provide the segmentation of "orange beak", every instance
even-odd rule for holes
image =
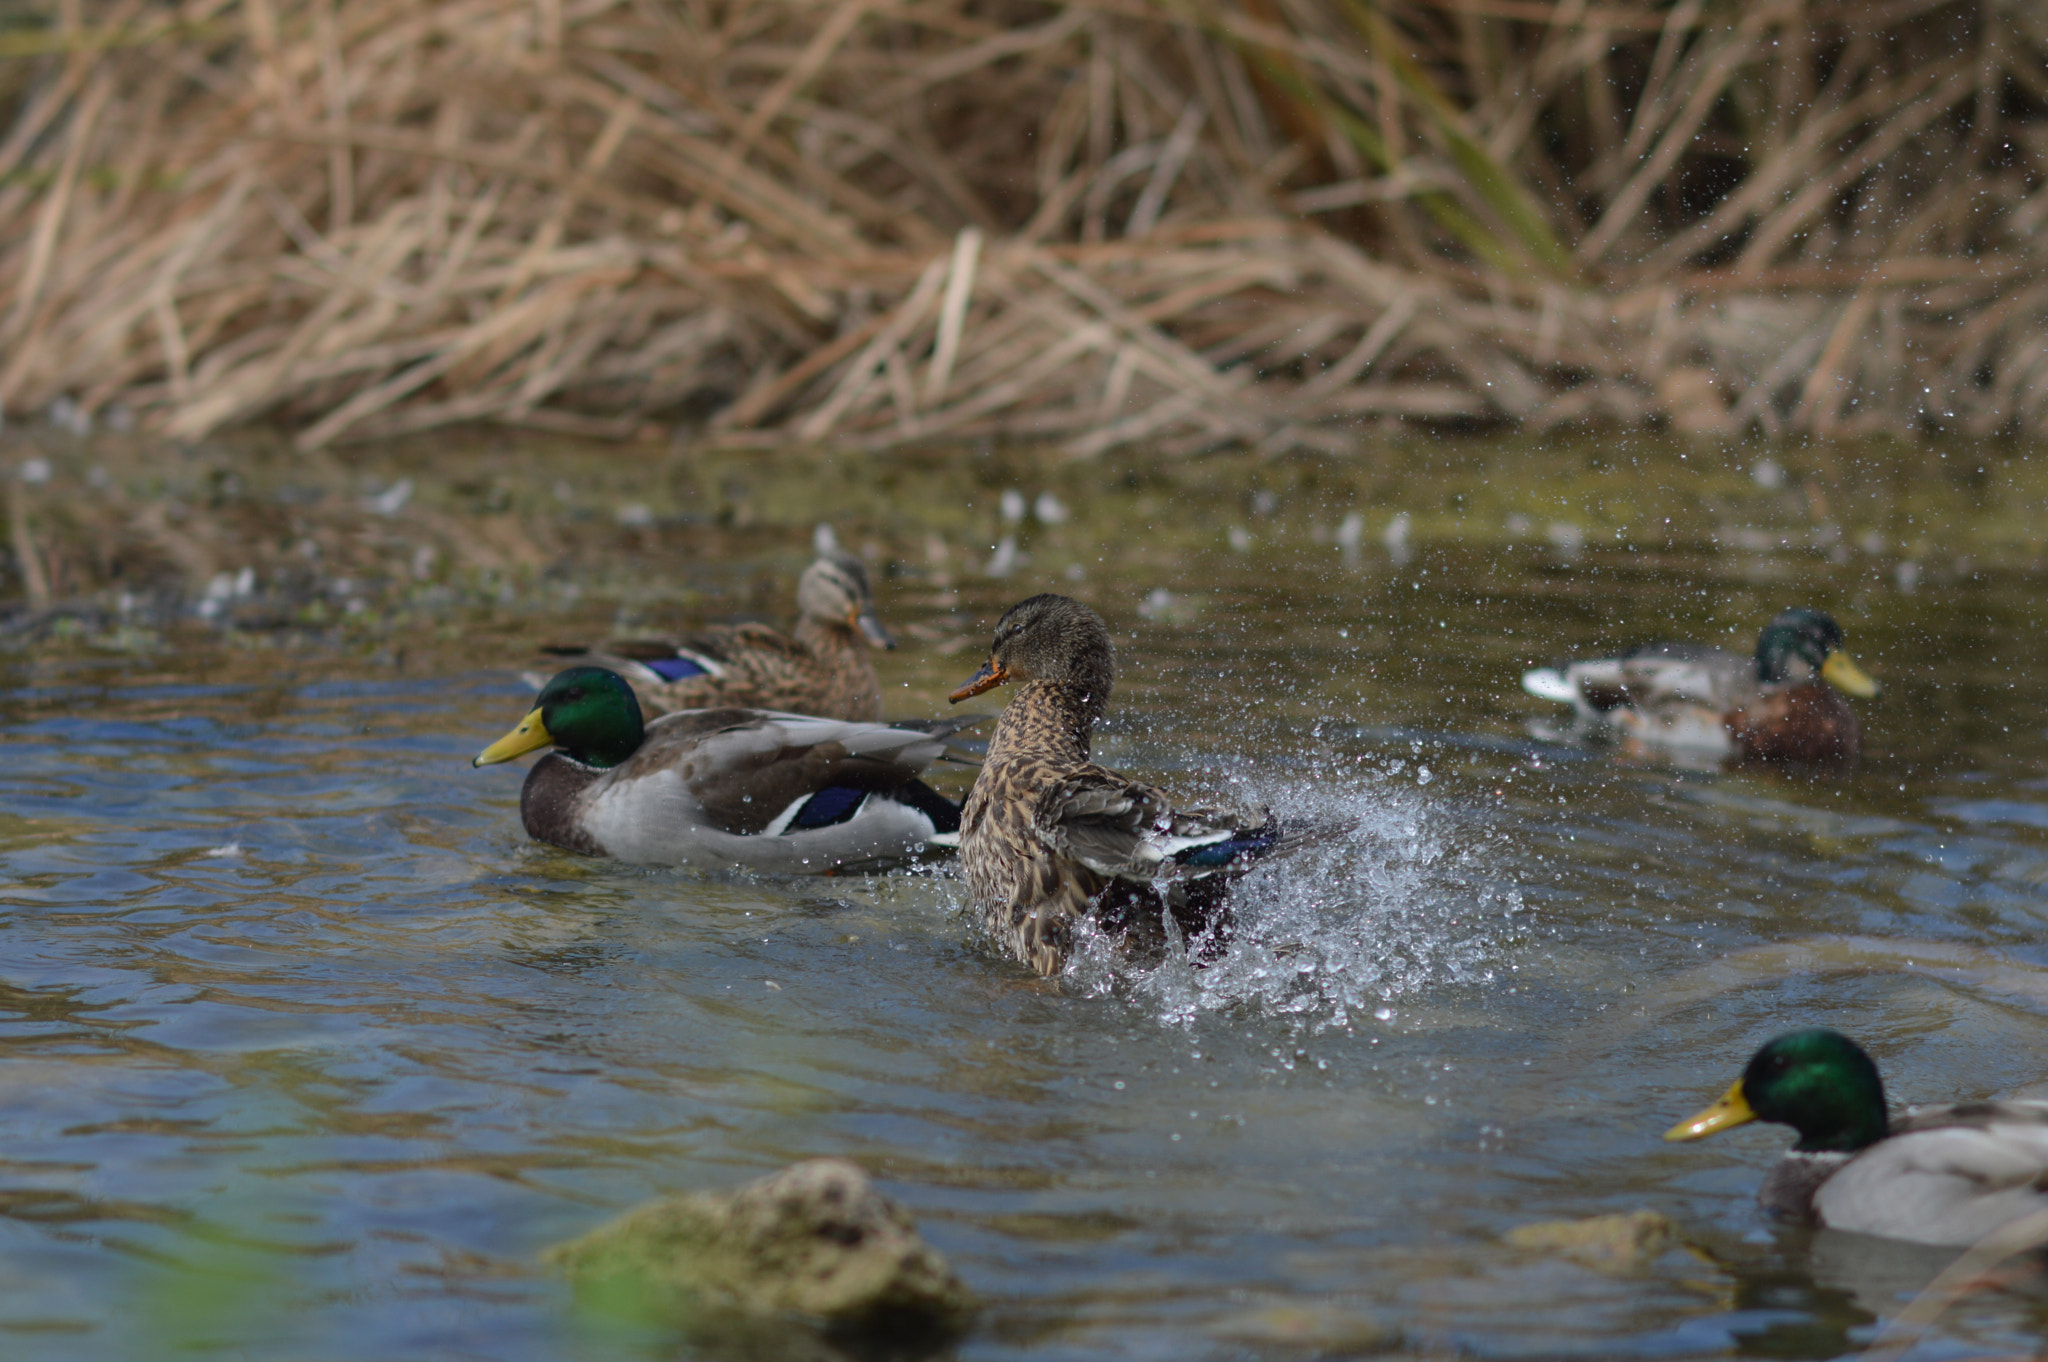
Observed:
[[[992,689],[1008,680],[1008,674],[991,658],[965,685],[951,693],[948,698],[950,703],[957,703]]]

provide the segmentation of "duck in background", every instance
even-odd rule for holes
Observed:
[[[1879,686],[1842,651],[1843,633],[1834,619],[1820,611],[1799,606],[1781,612],[1764,627],[1752,659],[1708,645],[1685,642],[1652,643],[1615,657],[1525,671],[1521,686],[1533,696],[1572,705],[1582,725],[1612,728],[1643,745],[1723,758],[1820,764],[1853,762],[1861,751],[1862,729],[1845,695],[1874,698]]]
[[[1089,606],[1065,597],[1045,593],[1013,605],[998,621],[987,663],[949,698],[955,703],[1009,682],[1019,686],[998,719],[987,757],[962,811],[960,854],[973,908],[991,934],[1011,955],[1043,976],[1059,973],[1073,949],[1077,922],[1092,911],[1103,927],[1142,939],[1165,934],[1162,906],[1188,938],[1202,937],[1196,952],[1220,951],[1227,934],[1225,894],[1232,880],[1270,853],[1309,840],[1305,831],[1287,829],[1265,813],[1241,817],[1214,810],[1175,811],[1164,791],[1091,762],[1091,733],[1111,694],[1115,671],[1113,643],[1101,618]]]
[[[1968,1245],[2020,1217],[2048,1209],[2048,1101],[1980,1101],[1909,1109],[1896,1118],[1888,1117],[1884,1089],[1874,1062],[1853,1040],[1831,1029],[1815,1028],[1783,1034],[1756,1051],[1740,1078],[1718,1102],[1666,1132],[1667,1141],[1690,1141],[1755,1120],[1790,1125],[1801,1137],[1768,1174],[1758,1196],[1765,1208],[1835,1229],[1933,1245]]]
[[[866,722],[881,718],[880,689],[869,651],[870,646],[892,650],[896,643],[878,619],[867,569],[857,556],[824,546],[797,583],[798,622],[789,633],[759,623],[708,627],[683,636],[607,640],[593,647],[551,647],[544,650],[553,656],[600,666],[625,678],[649,717],[681,710],[739,706]]]
[[[643,863],[682,864],[799,874],[825,873],[848,865],[912,857],[931,847],[950,846],[959,827],[959,807],[918,779],[935,761],[970,759],[947,750],[948,737],[987,716],[888,725],[730,707],[676,712],[643,724],[641,705],[623,677],[602,668],[580,665],[552,677],[520,724],[473,759],[475,767],[496,764],[544,747],[554,748],[528,771],[521,793],[522,822],[531,837],[575,852]]]

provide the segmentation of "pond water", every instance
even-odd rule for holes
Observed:
[[[928,714],[972,671],[1003,604],[1044,588],[1089,598],[1118,632],[1122,680],[1097,757],[1197,798],[1225,793],[1357,822],[1355,836],[1275,863],[1240,886],[1240,940],[1215,968],[1141,967],[1087,950],[1060,982],[1038,982],[976,940],[950,870],[784,882],[604,863],[528,844],[517,824],[518,767],[473,771],[467,760],[525,710],[524,646],[661,612],[615,593],[534,595],[489,614],[397,622],[413,647],[265,646],[189,629],[124,653],[84,644],[20,649],[0,662],[7,760],[0,772],[0,1267],[0,1354],[12,1358],[577,1358],[774,1355],[581,1314],[534,1256],[651,1195],[734,1184],[805,1156],[861,1161],[990,1303],[957,1357],[1193,1359],[1351,1354],[1830,1357],[1857,1349],[1944,1260],[1923,1251],[1765,1224],[1749,1199],[1789,1132],[1760,1126],[1692,1146],[1659,1135],[1722,1091],[1758,1043],[1785,1028],[1825,1022],[1865,1042],[1899,1103],[2013,1093],[2048,1081],[2048,702],[2041,610],[2038,488],[2022,477],[1928,502],[1882,468],[1828,484],[1892,489],[1860,518],[1738,459],[1710,494],[1683,480],[1629,482],[1626,513],[1599,510],[1562,471],[1501,487],[1483,462],[1353,484],[1245,466],[1225,479],[1089,484],[1102,470],[1044,472],[1062,498],[988,574],[1006,478],[1035,498],[1030,469],[978,473],[979,507],[867,516],[842,536],[896,565],[878,594],[906,646],[880,661],[892,712]],[[1763,619],[1794,602],[1829,608],[1885,694],[1866,704],[1867,756],[1848,774],[1694,771],[1532,738],[1522,667],[1670,632],[1749,648]],[[1683,1242],[1633,1271],[1606,1272],[1504,1245],[1513,1226],[1643,1208],[1673,1217]],[[1951,1310],[1920,1356],[2021,1349],[2048,1323],[2048,1289],[2021,1274]],[[777,548],[745,566],[792,580],[820,506],[795,505]]]

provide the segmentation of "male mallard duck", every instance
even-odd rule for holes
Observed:
[[[945,752],[945,738],[976,720],[885,725],[736,708],[679,711],[644,724],[635,695],[621,676],[598,667],[580,666],[559,673],[541,690],[534,707],[513,730],[474,758],[476,767],[493,764],[551,745],[556,749],[532,766],[522,787],[521,816],[530,836],[573,851],[636,862],[738,867],[788,873],[822,873],[847,863],[911,855],[959,827],[957,807],[916,778]]]
[[[1805,1218],[1835,1229],[1936,1245],[1967,1245],[2020,1216],[2048,1208],[2048,1101],[1985,1101],[1912,1109],[1889,1121],[1882,1084],[1873,1061],[1854,1041],[1828,1028],[1814,1028],[1781,1035],[1758,1050],[1739,1079],[1717,1103],[1665,1133],[1668,1141],[1692,1140],[1754,1120],[1791,1125],[1801,1137],[1767,1176],[1758,1198],[1768,1209]]]
[[[881,718],[879,686],[867,645],[893,650],[895,643],[877,618],[867,570],[858,558],[835,549],[821,553],[800,578],[797,591],[798,621],[789,635],[764,624],[710,627],[682,637],[609,640],[593,648],[550,648],[555,655],[578,657],[624,675],[649,714],[734,705],[870,722]]]
[[[1755,759],[1815,763],[1854,760],[1860,751],[1861,725],[1841,692],[1864,698],[1876,696],[1879,686],[1841,650],[1842,632],[1834,619],[1817,610],[1793,607],[1778,614],[1761,632],[1753,661],[1712,646],[1681,642],[1651,643],[1616,657],[1528,671],[1522,676],[1523,689],[1540,698],[1572,704],[1581,720],[1611,724],[1642,743]]]
[[[1175,812],[1163,791],[1090,762],[1092,728],[1104,710],[1114,679],[1114,650],[1105,624],[1093,610],[1072,599],[1045,593],[1015,604],[999,619],[988,662],[949,699],[955,703],[1009,681],[1022,684],[999,717],[985,762],[962,811],[961,856],[972,902],[991,934],[1042,976],[1058,973],[1072,948],[1075,921],[1093,908],[1107,920],[1143,930],[1162,901],[1193,929],[1215,928],[1227,882],[1259,856],[1299,841],[1264,815],[1245,822],[1214,811]]]

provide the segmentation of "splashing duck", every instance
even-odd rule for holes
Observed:
[[[1043,976],[1058,974],[1074,947],[1076,923],[1092,912],[1103,926],[1129,933],[1165,932],[1158,910],[1164,907],[1189,936],[1204,933],[1215,948],[1227,933],[1225,896],[1229,883],[1259,859],[1307,839],[1303,830],[1289,830],[1264,813],[1242,817],[1215,810],[1176,811],[1164,791],[1091,762],[1091,737],[1112,690],[1115,667],[1110,633],[1095,611],[1071,598],[1045,593],[1012,605],[996,625],[988,661],[950,699],[955,703],[1010,682],[1018,687],[997,721],[985,763],[962,811],[961,859],[972,905],[989,932],[1011,955]]]

